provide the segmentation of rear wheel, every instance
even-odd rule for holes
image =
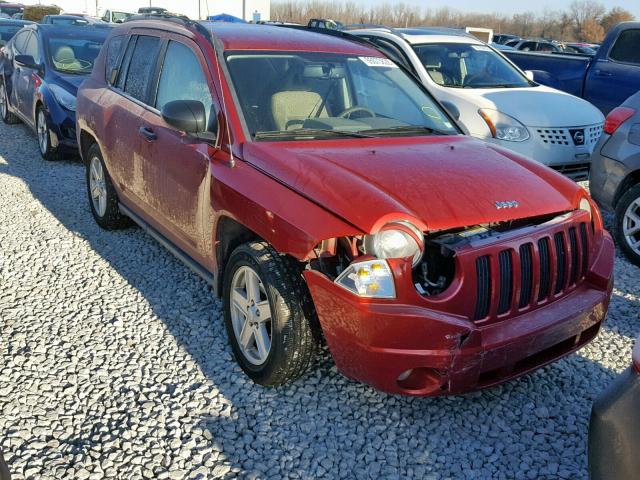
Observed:
[[[95,143],[87,150],[86,175],[87,188],[90,207],[94,218],[100,227],[107,230],[112,230],[124,228],[131,224],[128,218],[121,213],[119,208],[117,195],[103,161],[99,147]]]
[[[277,386],[291,382],[303,375],[312,363],[315,356],[317,345],[313,335],[310,321],[315,314],[308,290],[298,267],[293,259],[279,254],[265,242],[253,242],[239,246],[231,255],[225,268],[223,297],[225,322],[230,343],[236,359],[243,370],[253,381],[264,386]]]
[[[640,183],[631,188],[625,193],[617,204],[614,232],[618,245],[630,261],[636,265],[640,266]]]
[[[4,82],[0,81],[0,115],[4,123],[9,124],[15,124],[19,123],[18,117],[14,114],[10,112],[9,107],[8,95],[5,87]]]
[[[47,112],[41,104],[37,109],[36,116],[36,129],[39,147],[42,158],[46,160],[58,160],[60,157],[60,151],[58,146],[54,147],[52,146],[51,137]]]

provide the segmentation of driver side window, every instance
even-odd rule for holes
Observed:
[[[211,118],[216,115],[211,94],[206,77],[197,57],[191,49],[184,44],[174,41],[169,41],[159,81],[155,106],[160,111],[166,103],[177,100],[196,100],[203,103],[207,117],[207,125],[211,124]]]

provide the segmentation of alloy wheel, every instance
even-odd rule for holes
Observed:
[[[91,158],[90,164],[89,187],[90,185],[91,198],[95,212],[101,217],[105,215],[107,204],[107,192],[104,172],[101,161],[98,157],[95,156]]]
[[[257,273],[251,267],[242,266],[234,274],[232,281],[230,295],[231,317],[234,333],[240,349],[247,361],[256,366],[264,363],[267,359],[271,348],[272,330],[272,313],[264,285]]]
[[[640,255],[640,197],[630,203],[624,215],[622,223],[623,229],[623,234],[628,245],[637,255]]]
[[[37,116],[37,133],[40,150],[43,155],[47,153],[49,145],[48,129],[45,115],[44,110],[40,109]]]

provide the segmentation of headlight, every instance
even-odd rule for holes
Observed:
[[[365,236],[364,243],[365,253],[376,256],[381,259],[412,257],[412,262],[414,266],[419,262],[423,254],[424,247],[423,240],[423,234],[417,227],[407,222],[402,221],[390,223],[376,234]]]
[[[590,219],[592,218],[593,214],[591,204],[587,198],[585,197],[584,197],[580,200],[579,205],[579,209],[588,212],[589,214]]]
[[[50,85],[49,88],[52,93],[60,105],[61,105],[68,110],[75,111],[76,109],[76,97],[61,87],[57,85]]]
[[[521,142],[530,138],[527,128],[521,123],[512,117],[493,109],[480,109],[478,112],[487,124],[493,137],[501,140],[517,142]]]
[[[346,269],[335,281],[338,284],[355,294],[361,297],[372,298],[395,298],[395,288],[392,273],[388,264],[385,260],[370,260],[350,264]]]

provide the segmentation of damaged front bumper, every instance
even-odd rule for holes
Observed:
[[[527,373],[578,349],[595,337],[606,315],[613,285],[612,278],[614,248],[610,236],[604,233],[585,280],[562,298],[533,310],[500,321],[479,325],[465,316],[444,312],[430,305],[416,292],[407,291],[407,273],[399,262],[390,262],[398,285],[403,286],[396,300],[370,300],[360,298],[337,285],[321,273],[309,270],[305,274],[326,340],[339,371],[346,376],[387,392],[427,396],[457,394],[492,386]]]

